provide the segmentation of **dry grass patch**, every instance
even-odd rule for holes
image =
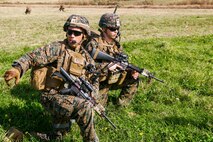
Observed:
[[[213,0],[44,0],[46,1],[42,0],[0,0],[0,3],[40,3],[40,4],[44,3],[55,4],[59,3],[77,5],[98,5],[108,5],[119,4],[120,6],[131,5],[168,5],[213,5]]]
[[[99,19],[102,14],[109,12],[113,12],[115,8],[66,8],[65,12],[59,12],[58,7],[33,7],[30,15],[24,15],[25,7],[2,7],[0,10],[0,26],[5,28],[0,29],[1,33],[0,38],[0,45],[1,49],[12,49],[13,52],[15,47],[38,46],[50,42],[54,40],[59,40],[64,38],[65,34],[62,29],[64,23],[68,16],[72,14],[77,14],[86,16],[89,19],[91,27],[97,31]],[[213,34],[213,9],[186,9],[182,10],[178,9],[143,9],[137,8],[133,9],[123,8],[118,8],[117,13],[120,15],[122,24],[121,30],[122,36],[122,42],[146,38],[165,37],[200,35]]]

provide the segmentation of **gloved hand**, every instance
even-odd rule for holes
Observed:
[[[132,72],[132,76],[135,80],[138,79],[139,75],[140,75],[139,72],[138,72],[134,70]]]
[[[11,68],[11,69],[5,72],[4,77],[5,81],[9,87],[9,81],[15,78],[15,84],[16,86],[19,82],[20,78],[20,71],[16,68]]]
[[[108,68],[111,72],[112,71],[118,68],[122,70],[123,70],[123,67],[120,65],[116,63],[111,62],[108,66]]]

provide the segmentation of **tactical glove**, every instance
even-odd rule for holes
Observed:
[[[114,71],[115,69],[119,69],[124,70],[122,66],[116,63],[111,62],[108,66],[108,68],[110,71]]]
[[[139,72],[138,72],[134,70],[132,72],[132,76],[135,80],[139,78]]]
[[[19,82],[20,78],[20,71],[16,68],[11,68],[11,69],[5,72],[4,77],[5,81],[9,87],[10,85],[9,84],[10,80],[14,79],[15,77],[15,84],[16,86]]]

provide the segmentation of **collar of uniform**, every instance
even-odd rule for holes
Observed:
[[[105,46],[112,47],[116,44],[115,43],[114,41],[110,42],[108,42],[103,38],[102,37],[103,45]]]

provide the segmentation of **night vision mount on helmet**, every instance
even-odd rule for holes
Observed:
[[[77,27],[81,28],[86,31],[86,34],[89,35],[90,35],[91,31],[90,32],[89,22],[85,17],[78,15],[71,15],[67,20],[64,25],[63,27],[65,32],[67,32],[69,26],[70,27]]]

